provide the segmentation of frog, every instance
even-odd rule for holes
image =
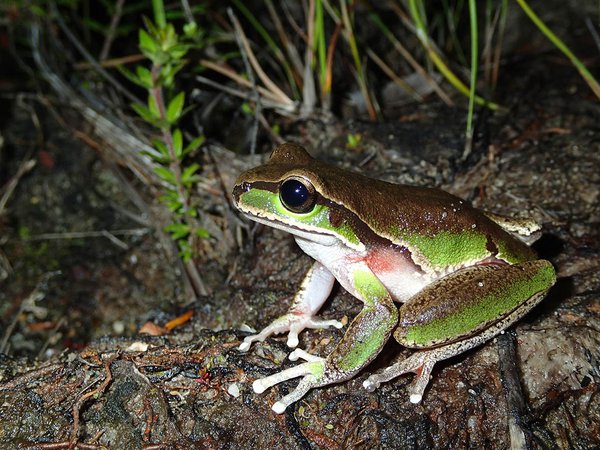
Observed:
[[[288,312],[257,333],[245,337],[238,349],[244,352],[273,334],[288,333],[287,346],[295,349],[288,355],[291,361],[301,360],[297,365],[256,380],[251,385],[257,395],[280,383],[301,377],[296,387],[272,405],[272,410],[279,415],[313,389],[352,379],[375,359],[391,336],[402,346],[415,352],[363,380],[363,388],[372,392],[383,383],[410,372],[417,374],[409,389],[409,401],[415,404],[421,402],[431,378],[434,365],[489,341],[519,320],[541,301],[556,281],[556,271],[549,261],[538,258],[530,245],[540,234],[541,226],[531,219],[516,219],[475,208],[460,198],[438,188],[397,184],[368,177],[313,158],[304,147],[291,141],[275,147],[266,163],[243,172],[237,178],[232,193],[233,203],[243,215],[254,221],[292,234],[301,250],[314,260],[292,301]],[[347,326],[345,333],[328,356],[317,356],[299,348],[299,333],[306,329],[342,328],[341,321],[320,319],[316,315],[330,295],[335,281],[362,303],[362,309]]]

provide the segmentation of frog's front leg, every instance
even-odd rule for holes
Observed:
[[[399,324],[394,336],[403,346],[420,349],[408,358],[368,378],[362,385],[370,392],[383,383],[409,371],[418,374],[410,390],[410,401],[415,404],[421,401],[435,363],[459,354],[489,340],[518,320],[539,303],[556,279],[554,268],[547,260],[537,260],[514,265],[480,265],[458,271],[426,287],[399,309]]]
[[[306,328],[320,329],[332,326],[342,328],[342,323],[336,320],[322,320],[314,317],[331,292],[335,279],[329,270],[319,262],[315,262],[308,271],[296,295],[289,311],[284,315],[276,319],[258,334],[247,336],[239,347],[240,351],[248,351],[252,343],[257,341],[261,342],[271,335],[289,332],[287,342],[288,347],[296,347],[298,343],[298,334]]]
[[[398,312],[388,291],[372,272],[362,263],[358,263],[352,273],[352,293],[364,303],[364,307],[351,323],[345,335],[329,356],[325,359],[311,355],[301,350],[296,350],[290,354],[290,359],[303,358],[307,362],[262,379],[256,380],[253,384],[254,391],[261,394],[268,388],[287,380],[302,376],[303,378],[294,390],[274,404],[272,408],[276,413],[281,413],[291,404],[303,397],[310,389],[347,380],[353,376],[375,358],[397,324]]]

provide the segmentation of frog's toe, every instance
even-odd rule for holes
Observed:
[[[328,320],[312,318],[309,325],[307,325],[307,328],[320,329],[325,329],[330,327],[334,327],[337,329],[343,328],[343,323],[337,320],[332,319]]]
[[[270,334],[269,332],[268,334],[263,331],[263,332],[245,337],[242,343],[238,346],[238,350],[243,352],[247,352],[250,348],[253,342],[263,342]]]
[[[303,378],[295,389],[287,395],[282,398],[274,404],[273,403],[272,410],[278,414],[282,414],[288,406],[297,401],[301,399],[309,390],[318,385],[317,381],[314,375],[308,374]]]
[[[372,375],[363,382],[363,388],[369,392],[373,392],[377,389],[378,389],[381,383],[377,380],[377,376],[376,375]]]
[[[294,348],[299,344],[298,335],[305,329],[323,329],[333,327],[339,329],[343,327],[342,323],[336,320],[325,320],[316,318],[306,315],[302,315],[293,318],[290,322],[289,327],[289,332],[287,342],[287,347]]]
[[[282,371],[266,377],[253,381],[253,390],[257,393],[263,393],[267,389],[275,385],[291,379],[310,374],[311,372],[306,363]]]
[[[250,348],[253,341],[248,339],[249,338],[245,338],[243,342],[238,346],[238,350],[243,352],[247,352]]]
[[[275,385],[294,378],[303,377],[296,388],[273,405],[272,409],[277,413],[281,413],[291,404],[297,401],[301,398],[311,389],[320,385],[319,382],[323,377],[325,369],[325,359],[310,355],[305,352],[301,351],[298,353],[303,353],[302,357],[306,359],[307,355],[310,360],[307,362],[274,374],[264,378],[258,379],[253,382],[253,390],[257,393],[262,393],[269,388]]]
[[[378,388],[382,382],[386,382],[406,373],[412,372],[418,375],[409,389],[410,401],[412,404],[420,403],[429,382],[433,367],[438,358],[435,357],[437,349],[433,349],[435,350],[418,352],[378,373],[371,375],[363,382],[363,386],[367,391],[372,392]]]
[[[302,330],[298,330],[294,327],[291,327],[290,331],[289,331],[287,340],[286,345],[291,348],[294,348],[298,346],[299,342],[299,331],[301,331]]]
[[[290,353],[288,357],[291,361],[295,361],[299,359],[302,359],[308,362],[325,361],[325,359],[321,357],[314,355],[311,354],[301,349],[295,349],[294,351]]]

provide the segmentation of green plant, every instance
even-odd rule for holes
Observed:
[[[148,154],[156,164],[154,170],[162,181],[164,190],[160,198],[173,214],[173,221],[165,229],[177,243],[182,259],[187,262],[192,258],[195,239],[209,236],[207,231],[198,225],[196,208],[192,201],[192,188],[199,178],[197,173],[200,167],[197,163],[186,164],[186,156],[198,148],[205,141],[203,136],[197,137],[185,145],[182,130],[176,126],[184,113],[185,93],[175,89],[175,77],[185,64],[184,58],[193,42],[198,42],[195,23],[188,23],[184,28],[184,37],[179,36],[171,23],[165,22],[164,15],[154,13],[159,19],[157,25],[145,19],[146,30],[139,29],[139,47],[144,56],[150,61],[150,68],[139,64],[134,72],[121,68],[122,72],[132,81],[147,90],[147,104],[133,103],[132,107],[142,119],[159,131],[158,136],[152,140],[155,152]]]
[[[346,147],[349,149],[356,149],[362,142],[362,134],[358,133],[348,133],[347,136]]]

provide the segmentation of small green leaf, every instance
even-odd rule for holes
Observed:
[[[168,51],[168,52],[170,56],[173,60],[180,60],[185,56],[188,51],[190,47],[189,45],[185,44],[178,44],[171,47]]]
[[[141,155],[146,156],[150,158],[155,162],[161,164],[167,164],[170,162],[169,158],[166,158],[163,156],[154,152],[146,151],[142,150],[144,151],[141,151]]]
[[[183,108],[185,100],[185,93],[182,91],[173,98],[169,104],[167,108],[166,119],[169,124],[173,124],[180,118]]]
[[[350,149],[355,149],[361,144],[362,140],[362,135],[359,133],[348,133],[347,138],[346,147]]]
[[[182,223],[173,223],[166,226],[165,229],[171,235],[173,239],[177,240],[187,236],[190,232],[189,225]]]
[[[161,178],[165,181],[176,186],[177,182],[175,175],[168,168],[161,166],[157,166],[155,167],[154,168],[154,172]]]
[[[210,236],[209,231],[204,228],[199,228],[195,230],[195,233],[198,237],[203,238],[209,238]]]
[[[158,29],[154,24],[148,17],[144,16],[142,18],[146,27],[151,35],[154,37],[158,36],[160,34]]]
[[[21,239],[26,239],[30,237],[31,233],[30,229],[26,226],[24,225],[22,225],[18,227],[18,234]]]
[[[194,177],[195,172],[200,168],[199,164],[194,163],[184,169],[182,173],[181,178],[183,183],[189,183],[195,181],[197,177]]]
[[[197,24],[194,22],[187,22],[183,27],[183,31],[185,36],[189,38],[192,38],[196,33],[198,29]]]
[[[150,93],[148,96],[148,108],[154,119],[158,119],[159,120],[161,119],[161,115],[157,101],[156,97]]]
[[[177,63],[165,65],[162,69],[159,79],[162,80],[162,84],[166,87],[171,87],[174,83],[174,78],[177,73],[184,67],[186,61],[181,61]]]
[[[138,81],[137,84],[150,90],[153,86],[153,82],[152,77],[150,70],[142,66],[136,66],[136,73]]]
[[[153,139],[152,142],[155,148],[159,151],[162,156],[166,157],[169,162],[170,160],[170,156],[169,151],[166,145],[162,140],[158,139]]]
[[[142,87],[147,88],[137,75],[128,69],[123,66],[117,66],[117,68],[121,73],[124,76],[130,81]]]
[[[196,138],[189,143],[183,151],[182,155],[180,156],[184,156],[189,153],[194,151],[203,144],[205,140],[205,135],[204,137],[203,135]]]
[[[242,102],[241,108],[243,113],[249,115],[253,115],[253,111],[252,108],[248,102],[244,102],[243,104]]]
[[[173,143],[173,147],[175,154],[178,159],[181,159],[183,152],[183,140],[181,131],[178,127],[173,131],[172,135]]]
[[[143,29],[140,28],[138,38],[139,36],[139,47],[143,54],[150,59],[153,60],[156,55],[157,51],[159,48],[156,41]]]
[[[186,240],[181,239],[177,241],[179,246],[180,251],[179,253],[183,261],[186,262],[190,261],[192,257],[192,249],[190,243]]]
[[[154,118],[148,108],[143,105],[139,103],[134,103],[132,104],[131,105],[132,109],[144,120],[149,123],[153,123],[154,119]]]
[[[183,208],[183,206],[178,195],[177,191],[167,189],[165,193],[160,196],[160,201],[164,203],[167,208],[171,211],[176,213]]]

